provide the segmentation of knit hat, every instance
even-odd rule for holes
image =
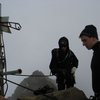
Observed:
[[[90,37],[96,37],[98,40],[98,36],[96,27],[93,25],[88,25],[86,26],[85,26],[84,30],[81,32],[79,37],[80,37],[84,35]]]

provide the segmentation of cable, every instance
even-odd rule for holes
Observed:
[[[50,77],[54,75],[12,75],[15,76],[24,76],[35,77]]]
[[[6,82],[7,87],[6,88],[4,95],[5,96],[6,96],[8,89],[8,83]]]
[[[12,81],[5,78],[2,78],[5,80],[9,82],[19,86],[23,88],[27,89],[33,92],[35,91],[31,89],[19,84]],[[1,77],[0,76],[0,78],[1,78]]]

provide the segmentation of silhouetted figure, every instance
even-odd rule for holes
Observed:
[[[69,46],[69,42],[67,38],[65,37],[61,37],[58,42],[59,48],[54,48],[52,51],[52,56],[49,68],[50,68],[52,75],[55,75],[56,77],[56,81],[58,86],[58,90],[64,90],[62,89],[73,87],[75,83],[75,73],[76,69],[78,66],[78,60],[74,53],[70,50]]]

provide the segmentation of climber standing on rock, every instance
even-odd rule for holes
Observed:
[[[56,81],[58,86],[58,90],[64,90],[65,88],[69,88],[74,86],[75,82],[75,72],[78,66],[78,60],[74,53],[73,54],[72,50],[70,50],[69,46],[69,42],[67,38],[65,37],[61,37],[58,42],[59,48],[54,48],[52,51],[52,56],[51,61],[49,67],[53,76],[54,74],[56,77]]]

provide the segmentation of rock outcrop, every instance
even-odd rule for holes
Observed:
[[[54,80],[50,79],[49,77],[45,77],[43,73],[39,71],[34,71],[36,72],[33,72],[32,76],[29,77],[24,79],[20,84],[21,85],[33,90],[33,92],[29,90],[18,86],[15,91],[14,94],[11,94],[13,95],[6,100],[88,100],[84,92],[81,90],[75,87],[71,88],[65,90],[57,91],[56,82],[55,84]],[[37,75],[42,76],[44,77],[31,77],[34,76],[39,76]]]
[[[66,90],[58,91],[51,93],[50,93],[43,95],[34,96],[28,97],[29,96],[24,97],[26,96],[18,98],[17,100],[88,100],[86,96],[83,91],[75,87],[72,88],[70,88]]]
[[[44,87],[44,86],[48,86],[48,88],[53,88],[54,92],[55,91],[57,90],[56,83],[55,85],[54,80],[50,79],[49,77],[45,77],[43,73],[40,71],[37,70],[33,72],[32,76],[28,76],[30,77],[24,79],[20,84],[21,85],[30,89],[34,91],[31,91],[22,87],[20,87],[18,86],[15,90],[11,97],[10,97],[6,100],[16,100],[18,97],[23,96],[34,96],[35,95],[34,92],[35,91]]]

